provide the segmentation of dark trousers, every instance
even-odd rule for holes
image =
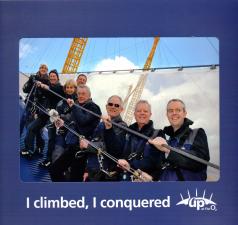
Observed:
[[[78,148],[74,146],[67,146],[65,151],[52,165],[50,169],[50,173],[51,179],[54,182],[70,181],[74,182],[79,181],[83,181],[83,175],[85,171],[86,164],[87,158],[84,154],[81,158],[77,159],[75,158],[75,154],[78,150]],[[69,178],[67,179],[65,175],[65,173],[69,168]]]
[[[39,117],[33,121],[29,124],[25,139],[24,138],[25,145],[25,149],[30,151],[33,152],[34,152],[34,140],[36,136],[36,143],[37,147],[43,148],[44,146],[44,141],[42,137],[41,136],[41,132],[42,128],[46,125],[48,118],[49,117]]]
[[[54,124],[50,124],[48,127],[48,145],[47,156],[47,160],[52,161],[52,154],[55,148],[55,144],[56,132],[56,126],[55,128]]]
[[[53,164],[64,152],[66,147],[65,138],[65,134],[58,134],[60,135],[56,135],[55,138],[55,147],[53,152],[52,153],[52,158],[51,156],[52,162]]]

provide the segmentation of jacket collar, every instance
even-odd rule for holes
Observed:
[[[112,118],[112,121],[117,123],[122,121],[122,119],[120,115],[119,115],[116,117]]]
[[[168,126],[164,127],[163,131],[164,131],[165,134],[174,137],[172,136],[176,136],[180,134],[186,130],[190,128],[188,127],[193,124],[193,121],[187,118],[185,118],[184,121],[183,125],[177,130],[176,129],[175,133],[172,126]]]
[[[40,75],[39,70],[36,74],[37,77],[38,75],[39,79],[48,80],[49,79],[48,74],[44,74]]]
[[[76,100],[77,104],[81,105],[79,106],[84,106],[89,103],[92,103],[93,102],[91,98],[89,99],[83,103],[79,103],[78,100]]]
[[[130,126],[130,128],[141,133],[144,133],[148,131],[149,130],[153,129],[153,121],[151,120],[140,129],[142,130],[139,130],[138,123],[135,123]]]

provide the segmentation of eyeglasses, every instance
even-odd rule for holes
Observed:
[[[117,108],[121,107],[120,106],[119,104],[110,103],[110,102],[106,104],[111,107],[113,106]]]

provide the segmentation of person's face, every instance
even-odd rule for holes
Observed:
[[[58,78],[56,74],[52,72],[49,74],[49,79],[51,84],[55,85],[58,81]]]
[[[45,65],[41,65],[43,66],[40,66],[39,71],[40,75],[42,75],[47,74],[48,70],[48,69]]]
[[[90,99],[90,95],[87,89],[85,88],[79,88],[78,93],[77,91],[78,101],[79,103],[83,103]]]
[[[184,122],[185,116],[186,118],[187,113],[184,108],[182,103],[178,101],[173,101],[169,103],[167,107],[167,116],[169,121],[171,125],[174,129],[175,131],[181,127]]]
[[[66,84],[65,89],[66,94],[71,95],[75,93],[75,86],[73,85],[67,85]]]
[[[79,76],[77,79],[77,83],[78,87],[80,85],[85,85],[87,81],[87,78],[84,76]]]
[[[149,105],[145,103],[139,103],[136,108],[134,113],[135,119],[138,124],[138,125],[140,128],[147,124],[148,124],[149,121],[151,116],[151,111]]]
[[[106,108],[108,114],[111,118],[119,116],[123,109],[121,103],[120,99],[116,97],[113,97],[109,99],[107,103]]]

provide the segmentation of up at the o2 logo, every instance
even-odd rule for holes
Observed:
[[[191,208],[196,208],[196,210],[216,211],[217,211],[217,205],[212,199],[213,194],[211,194],[209,198],[206,198],[205,195],[205,189],[202,197],[199,197],[196,188],[196,195],[193,197],[191,197],[191,195],[189,191],[188,192],[188,197],[186,198],[183,197],[181,193],[180,195],[182,200],[175,205],[185,205]]]

